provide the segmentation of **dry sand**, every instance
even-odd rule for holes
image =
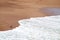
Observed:
[[[60,0],[0,0],[0,30],[5,30],[12,29],[18,26],[18,20],[32,17],[39,17],[52,15],[53,14],[42,13],[40,10],[40,8],[49,7],[60,7]]]

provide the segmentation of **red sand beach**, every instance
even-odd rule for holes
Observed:
[[[49,7],[60,7],[60,0],[24,0],[26,1],[22,0],[0,0],[0,29],[1,31],[4,30],[12,29],[18,26],[18,20],[32,17],[40,17],[49,16],[53,14],[43,13],[40,11],[40,8]]]

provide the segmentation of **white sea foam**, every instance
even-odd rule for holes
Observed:
[[[40,17],[27,19],[20,20],[17,22],[21,25],[16,28],[12,30],[4,31],[0,31],[0,40],[60,40],[60,15],[56,16],[51,16],[47,17],[49,16],[45,17]]]

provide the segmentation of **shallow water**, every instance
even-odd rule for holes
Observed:
[[[42,12],[46,13],[50,14],[48,13],[55,15],[60,15],[60,8],[42,8],[42,10],[41,8]]]

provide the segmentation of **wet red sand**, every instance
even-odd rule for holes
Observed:
[[[24,2],[23,0],[16,0],[14,1],[14,0],[9,0],[9,1],[8,0],[5,0],[6,1],[2,0],[0,1],[0,29],[1,31],[8,30],[15,28],[15,27],[18,27],[19,24],[18,24],[18,20],[21,20],[22,19],[30,18],[30,17],[44,17],[44,16],[48,16],[53,14],[47,14],[47,13],[43,13],[40,11],[40,8],[44,8],[44,7],[60,7],[59,5],[60,5],[60,1],[59,0],[55,0],[55,1],[53,0],[48,1],[48,0],[44,0],[44,1],[43,0],[40,0],[40,1],[39,0],[25,0]],[[52,2],[53,4],[51,4]],[[54,4],[53,1],[54,1]]]

